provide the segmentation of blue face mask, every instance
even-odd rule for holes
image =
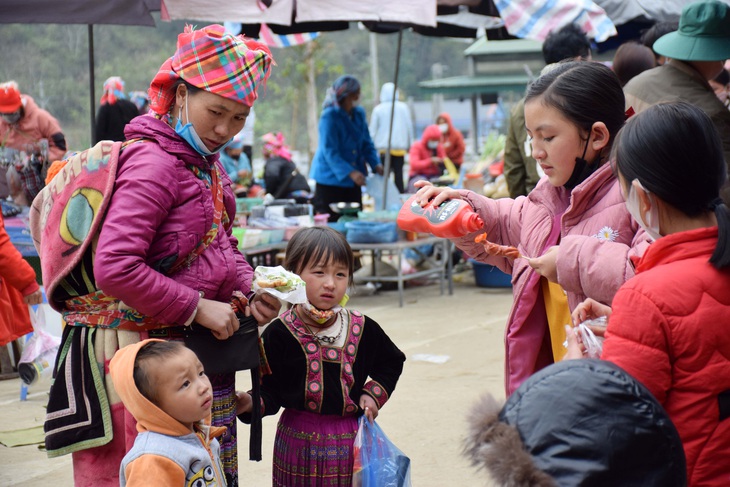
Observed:
[[[174,131],[189,144],[195,151],[204,156],[209,156],[214,154],[223,149],[233,141],[233,138],[229,139],[228,141],[220,146],[214,151],[210,151],[205,144],[200,138],[191,122],[189,120],[188,109],[187,103],[185,104],[186,112],[186,118],[188,121],[185,125],[182,124],[181,117],[182,107],[179,111]]]

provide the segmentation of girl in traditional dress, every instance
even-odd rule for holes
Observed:
[[[328,227],[313,227],[299,230],[287,245],[285,266],[289,271],[299,274],[306,284],[307,303],[295,305],[267,327],[262,336],[265,354],[270,370],[262,379],[262,407],[264,415],[272,415],[284,408],[277,427],[273,461],[273,485],[289,487],[302,486],[351,486],[353,470],[353,444],[358,426],[358,417],[363,414],[373,420],[392,394],[402,370],[405,357],[377,323],[359,312],[342,308],[347,300],[346,291],[352,280],[354,261],[352,250],[342,235]],[[249,422],[252,403],[249,393],[238,393],[238,412],[242,421]]]

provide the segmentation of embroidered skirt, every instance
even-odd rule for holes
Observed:
[[[356,416],[347,416],[323,415],[287,409],[282,414],[278,423],[273,456],[273,486],[278,487],[344,487],[352,485],[353,462],[353,445],[358,425]]]

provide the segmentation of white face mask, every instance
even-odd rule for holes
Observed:
[[[449,126],[447,123],[443,123],[438,125],[439,129],[442,134],[444,134],[448,132]]]
[[[631,215],[653,240],[659,239],[662,235],[660,234],[658,208],[655,201],[650,193],[643,187],[639,181],[635,179],[630,185],[628,197],[626,201],[626,207]],[[648,214],[644,215],[640,215],[640,201],[635,186],[637,186],[647,193],[648,197],[652,200],[651,208]]]
[[[428,141],[427,143],[427,147],[430,149],[436,149],[438,146],[438,141]]]

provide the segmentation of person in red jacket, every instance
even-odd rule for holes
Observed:
[[[414,185],[415,181],[425,180],[442,175],[445,169],[444,162],[446,155],[441,139],[441,133],[437,125],[429,125],[424,130],[421,139],[413,143],[410,148],[409,155],[409,179],[407,193],[415,193],[417,189]]]
[[[730,486],[730,332],[730,212],[719,196],[720,189],[728,176],[720,138],[710,118],[700,109],[683,101],[654,105],[630,120],[617,137],[612,155],[628,209],[636,220],[655,240],[636,263],[636,275],[618,290],[610,307],[588,298],[575,309],[572,317],[576,323],[600,316],[609,316],[601,358],[616,363],[645,385],[665,408],[680,434],[686,455],[689,486]],[[570,358],[581,357],[581,351],[573,332],[568,330]]]
[[[462,133],[454,127],[451,116],[446,112],[439,114],[436,120],[437,125],[441,134],[441,141],[444,147],[447,157],[459,168],[463,162],[465,150],[465,142]]]
[[[33,268],[25,261],[20,253],[11,242],[4,226],[4,220],[0,214],[0,348],[5,345],[33,331],[28,310],[28,304],[34,305],[42,302],[42,295]]]

